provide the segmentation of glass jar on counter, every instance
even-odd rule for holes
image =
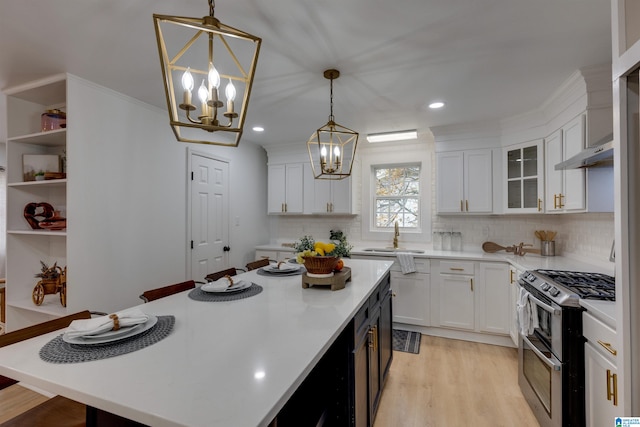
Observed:
[[[451,246],[452,240],[452,233],[448,231],[444,231],[446,232],[442,232],[442,250],[446,251],[450,251],[452,250]]]
[[[462,251],[462,236],[461,232],[452,232],[451,235],[451,250],[454,251]]]
[[[48,131],[60,129],[66,127],[66,113],[58,109],[51,109],[44,112],[41,116],[41,129],[43,132]]]
[[[432,243],[434,251],[435,250],[442,250],[442,232],[438,231],[434,231],[433,234]]]

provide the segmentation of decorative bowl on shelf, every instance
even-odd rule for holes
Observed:
[[[304,265],[308,273],[315,274],[329,274],[333,272],[335,268],[338,263],[339,257],[329,256],[308,256],[304,258]]]
[[[67,223],[66,218],[60,216],[60,211],[54,211],[54,213],[51,217],[41,221],[38,224],[41,228],[49,230],[62,230],[66,229]]]

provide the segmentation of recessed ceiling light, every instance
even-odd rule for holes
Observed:
[[[434,109],[439,109],[445,106],[444,102],[437,101],[439,102],[434,102],[429,104],[429,108]]]
[[[251,129],[253,129],[253,131],[258,132],[263,132],[264,130],[264,128],[260,126],[255,126]]]
[[[372,143],[381,142],[397,141],[406,140],[417,139],[417,130],[406,130],[405,131],[393,132],[373,134],[368,134],[367,137],[368,142]]]

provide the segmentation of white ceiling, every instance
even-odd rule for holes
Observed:
[[[263,38],[243,141],[252,141],[264,146],[274,143],[304,143],[314,130],[326,123],[329,113],[329,81],[323,78],[323,70],[336,67],[342,74],[334,83],[334,112],[336,121],[363,134],[405,129],[428,132],[428,127],[499,119],[523,113],[539,106],[578,68],[611,61],[610,2],[606,0],[315,0],[217,0],[215,13],[222,22]],[[152,19],[152,13],[199,17],[209,14],[206,0],[30,0],[22,1],[0,0],[0,89],[56,73],[68,72],[165,109],[164,93]],[[433,112],[425,106],[435,99],[446,102],[446,108]],[[267,128],[263,134],[254,134],[249,127],[259,124]]]

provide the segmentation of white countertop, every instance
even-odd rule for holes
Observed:
[[[609,301],[586,300],[582,299],[579,304],[595,317],[599,319],[613,329],[616,330],[616,323],[615,302]]]
[[[275,416],[368,297],[393,263],[388,261],[348,260],[345,264],[352,268],[352,279],[343,290],[333,291],[326,287],[302,289],[300,276],[277,278],[261,276],[254,270],[237,277],[260,284],[264,289],[260,294],[246,299],[228,302],[201,302],[190,300],[185,292],[140,305],[143,311],[156,315],[174,315],[176,319],[174,330],[167,338],[153,345],[132,353],[98,361],[57,365],[44,362],[38,356],[39,349],[60,332],[56,332],[0,349],[0,374],[24,381],[40,388],[143,423],[155,426],[265,426]]]
[[[595,262],[591,260],[580,260],[564,256],[544,257],[537,254],[528,253],[522,257],[505,252],[487,253],[480,248],[476,250],[450,251],[437,251],[428,246],[412,245],[409,249],[418,249],[425,252],[413,254],[417,258],[441,259],[445,258],[452,259],[464,259],[480,261],[488,261],[507,262],[520,270],[547,269],[589,272],[593,272],[614,275],[614,263],[605,262]],[[368,248],[385,247],[381,242],[369,243],[356,243],[351,251],[352,255],[378,257],[390,259],[396,256],[392,253],[387,253],[364,251]],[[256,250],[268,250],[284,252],[295,252],[294,248],[282,246],[281,244],[275,243],[257,246]]]

